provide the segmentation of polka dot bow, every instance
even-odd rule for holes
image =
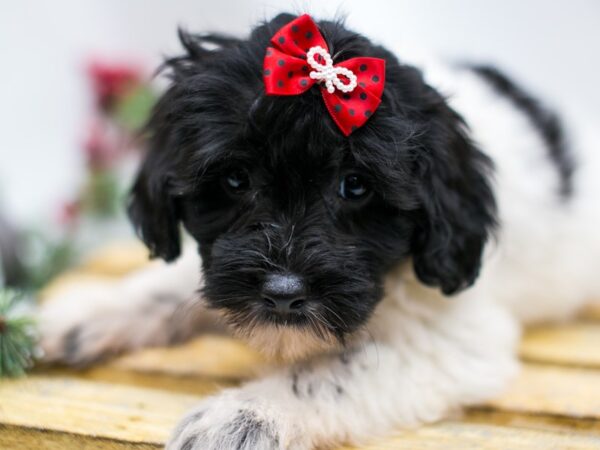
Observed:
[[[359,57],[349,59],[334,65],[326,43],[317,26],[309,15],[302,15],[280,29],[271,40],[273,47],[268,47],[265,55],[263,77],[267,95],[300,95],[315,85],[319,84],[324,102],[331,116],[344,135],[348,136],[355,130],[363,125],[379,106],[384,87],[385,77],[385,61],[379,58]]]

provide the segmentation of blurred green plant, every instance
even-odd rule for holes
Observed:
[[[115,119],[123,126],[133,133],[138,133],[140,129],[144,126],[156,101],[156,94],[150,86],[145,84],[141,84],[125,95],[117,102],[115,110]]]
[[[73,237],[75,229],[69,227],[51,232],[47,230],[52,227],[22,229],[18,230],[4,219],[0,210],[0,289],[7,287],[15,288],[29,296],[34,296],[36,291],[42,288],[55,276],[69,267],[75,260],[77,251]]]
[[[34,353],[36,343],[34,321],[18,310],[23,309],[21,303],[26,301],[23,295],[15,291],[4,288],[0,288],[0,378],[7,377],[15,377],[24,375],[29,368],[33,365]]]
[[[116,215],[121,205],[122,188],[120,189],[118,177],[113,171],[100,169],[98,170],[90,170],[87,180],[82,192],[80,202],[83,211],[97,217],[110,217]]]
[[[139,149],[140,132],[150,116],[151,110],[157,99],[157,94],[140,68],[133,64],[92,61],[88,71],[96,106],[89,124],[85,141],[82,148],[86,157],[87,175],[78,197],[72,201],[76,204],[75,214],[88,214],[93,217],[109,218],[117,216],[120,208],[123,208],[123,200],[127,182],[120,171],[126,158]]]
[[[92,61],[88,69],[88,75],[95,102],[82,148],[86,162],[84,181],[79,191],[61,205],[58,220],[60,227],[54,229],[46,223],[15,230],[0,220],[0,290],[0,378],[22,375],[33,364],[35,345],[35,332],[33,319],[27,317],[27,312],[33,303],[28,304],[27,299],[31,299],[55,277],[73,265],[82,251],[85,236],[90,233],[96,238],[102,227],[109,228],[110,222],[123,220],[123,215],[118,213],[122,207],[128,181],[124,176],[123,169],[129,156],[138,152],[140,131],[146,122],[158,96],[141,69],[135,65]]]

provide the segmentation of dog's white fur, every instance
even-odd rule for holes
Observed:
[[[488,245],[483,270],[475,286],[453,298],[445,298],[438,290],[420,285],[408,263],[387,279],[386,295],[367,326],[366,337],[346,352],[332,352],[281,368],[266,377],[206,399],[182,421],[167,447],[171,449],[287,448],[300,450],[346,442],[359,443],[373,436],[441,419],[463,406],[481,402],[499,393],[517,369],[516,347],[522,323],[567,319],[592,297],[600,298],[600,278],[595,271],[600,258],[600,135],[585,141],[585,133],[572,132],[570,138],[578,162],[573,199],[562,203],[558,196],[558,177],[541,140],[526,116],[469,70],[445,67],[434,60],[413,56],[413,61],[424,70],[427,81],[449,97],[450,105],[467,120],[474,140],[493,160],[496,168],[495,187],[501,221],[497,240]],[[192,297],[198,286],[198,261],[190,250],[173,266],[156,265],[97,292],[96,297],[89,298],[89,289],[69,294],[68,298],[50,301],[41,313],[41,326],[49,359],[66,358],[60,344],[72,329],[85,330],[71,359],[86,361],[102,353],[167,342],[169,333],[160,328],[174,325],[165,318]],[[157,308],[154,300],[158,291],[175,299]],[[101,326],[104,337],[101,341],[89,331]],[[295,336],[288,341],[302,347],[302,340]],[[398,52],[406,62],[407,51]]]

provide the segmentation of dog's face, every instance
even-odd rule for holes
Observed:
[[[266,97],[262,80],[262,62],[270,37],[293,16],[283,15],[258,28],[244,41],[214,36],[181,35],[188,54],[168,61],[174,82],[156,106],[149,125],[150,149],[132,192],[130,216],[153,254],[171,261],[180,254],[179,223],[197,240],[203,261],[204,283],[203,294],[209,306],[220,309],[238,333],[265,350],[291,359],[341,345],[363,328],[383,294],[382,284],[386,273],[410,257],[418,277],[427,285],[438,286],[449,295],[471,284],[477,276],[483,246],[494,221],[494,201],[487,178],[488,161],[466,137],[461,120],[435,90],[425,84],[418,70],[401,64],[389,52],[333,22],[318,24],[336,61],[364,55],[386,59],[386,86],[380,107],[364,126],[345,138],[330,118],[316,87],[297,97]]]

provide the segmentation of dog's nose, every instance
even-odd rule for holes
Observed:
[[[267,307],[279,313],[288,313],[300,311],[304,305],[306,299],[305,286],[302,278],[296,275],[288,273],[268,274],[262,288],[262,297]]]

